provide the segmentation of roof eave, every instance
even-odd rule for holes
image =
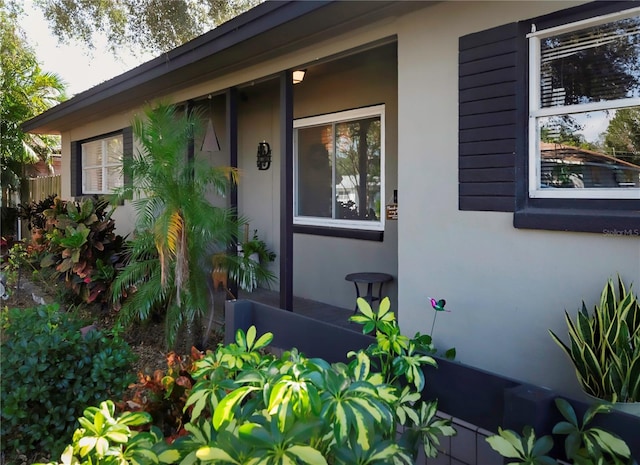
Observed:
[[[292,1],[269,1],[263,3],[198,37],[133,69],[89,89],[29,120],[22,124],[22,131],[53,134],[61,131],[55,128],[56,121],[83,109],[101,102],[106,102],[115,95],[137,88],[152,80],[155,80],[193,64],[211,54],[212,44],[218,52],[226,50],[265,32],[332,3],[332,0],[305,1]]]

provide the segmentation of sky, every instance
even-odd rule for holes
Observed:
[[[24,14],[19,21],[20,27],[25,31],[28,41],[33,48],[43,71],[56,73],[67,83],[67,95],[71,97],[98,84],[123,73],[152,58],[152,56],[137,58],[128,53],[122,51],[116,59],[106,47],[106,41],[103,37],[95,43],[95,49],[90,56],[86,45],[76,42],[72,42],[68,45],[61,45],[51,33],[48,23],[39,9],[35,8],[31,0],[24,0]]]

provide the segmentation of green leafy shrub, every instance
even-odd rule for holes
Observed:
[[[330,364],[322,359],[309,359],[294,349],[286,352],[280,357],[262,353],[273,340],[270,333],[257,337],[255,326],[237,333],[235,343],[220,347],[197,362],[193,377],[197,380],[187,401],[187,407],[191,412],[191,422],[184,427],[190,433],[176,440],[171,446],[180,453],[181,463],[211,463],[314,464],[414,464],[420,443],[429,457],[436,456],[440,437],[455,434],[449,421],[437,418],[437,402],[422,402],[420,393],[425,383],[422,367],[437,364],[430,356],[418,352],[422,342],[401,335],[387,299],[383,300],[377,313],[373,312],[365,300],[358,300],[362,316],[356,320],[365,325],[367,332],[375,331],[377,340],[369,349],[351,353],[349,363]]]
[[[181,356],[172,351],[167,356],[167,370],[158,369],[151,375],[138,372],[138,379],[135,384],[131,384],[125,393],[122,402],[116,403],[120,411],[145,412],[151,416],[153,425],[159,428],[168,440],[174,439],[179,435],[184,433],[183,424],[189,420],[188,415],[184,410],[188,395],[192,387],[194,381],[190,374],[194,371],[194,362],[202,358],[203,354],[194,347],[192,347],[190,356]]]
[[[54,452],[70,440],[76,419],[85,407],[112,397],[120,397],[132,378],[127,372],[134,357],[126,342],[115,332],[90,331],[83,337],[79,329],[85,324],[69,313],[60,312],[57,304],[24,309],[2,309],[2,337],[1,352],[2,378],[1,397],[2,405],[1,416],[2,450],[28,452],[46,450]]]
[[[35,202],[30,202],[26,204],[20,204],[18,207],[18,214],[21,219],[26,220],[29,231],[46,228],[46,218],[43,213],[54,206],[57,195],[55,194],[51,194],[41,201]]]
[[[565,436],[564,447],[566,458],[572,463],[578,465],[602,465],[606,464],[621,465],[630,465],[636,463],[631,456],[630,450],[627,444],[617,436],[601,428],[588,426],[597,414],[609,412],[611,407],[603,404],[595,404],[587,410],[580,423],[573,408],[567,401],[559,397],[555,401],[556,406],[564,418],[553,427],[552,433],[556,435]],[[486,439],[490,446],[503,457],[510,459],[509,463],[513,465],[559,465],[558,461],[547,454],[552,450],[554,443],[553,438],[548,435],[537,438],[534,430],[529,426],[525,426],[522,436],[511,430],[504,430],[499,427],[499,434],[491,436]]]
[[[177,453],[168,450],[160,432],[152,427],[150,432],[142,432],[130,429],[149,424],[151,417],[145,412],[126,412],[115,418],[115,407],[112,401],[103,401],[99,407],[89,407],[84,410],[84,416],[79,418],[80,427],[73,433],[73,441],[62,453],[60,462],[50,462],[49,465],[87,464],[116,465],[130,464],[172,463]]]
[[[114,232],[115,223],[111,216],[112,210],[107,212],[108,202],[104,199],[87,198],[80,202],[64,201],[56,199],[52,207],[43,212],[46,222],[46,251],[40,263],[41,268],[47,268],[71,290],[72,294],[84,302],[105,301],[109,298],[109,290],[116,275],[116,266],[122,259],[123,238]]]
[[[309,359],[294,348],[278,357],[267,350],[273,338],[270,332],[258,337],[255,327],[237,331],[235,343],[223,346],[197,360],[191,376],[196,382],[188,396],[185,411],[189,413],[191,421],[184,425],[184,434],[169,444],[159,442],[162,433],[154,425],[149,436],[139,436],[125,429],[129,412],[118,419],[113,419],[113,408],[104,403],[100,409],[89,409],[74,436],[74,444],[65,450],[62,463],[112,463],[108,451],[120,459],[117,464],[159,463],[200,464],[249,464],[278,465],[282,464],[337,465],[414,464],[420,443],[428,457],[436,456],[440,437],[456,434],[449,421],[437,417],[437,401],[423,402],[420,394],[425,382],[421,367],[437,364],[434,359],[418,351],[423,345],[419,335],[412,339],[401,335],[387,299],[383,300],[376,314],[363,299],[358,300],[363,317],[357,319],[369,333],[374,330],[378,341],[366,350],[350,353],[350,363],[330,363],[321,359]],[[136,446],[136,457],[126,455],[131,446]],[[178,385],[178,378],[170,376],[167,383]],[[89,456],[99,449],[100,457]]]

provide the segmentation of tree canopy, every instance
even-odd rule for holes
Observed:
[[[56,104],[66,99],[65,86],[61,78],[55,74],[44,72],[37,61],[35,53],[28,45],[23,32],[17,26],[16,11],[0,0],[0,154],[2,162],[2,174],[3,204],[7,199],[8,191],[17,191],[24,173],[22,168],[25,164],[34,163],[41,160],[49,162],[53,149],[59,147],[59,140],[54,136],[49,136],[23,133],[20,124],[41,113]]]
[[[206,32],[258,4],[263,0],[72,0],[35,0],[35,6],[42,10],[52,32],[62,44],[76,39],[93,49],[96,34],[105,34],[110,50],[115,55],[124,47],[136,54],[143,52],[166,52]]]
[[[619,158],[632,163],[640,165],[640,107],[633,107],[618,110],[609,125],[605,134],[604,142],[607,152]]]

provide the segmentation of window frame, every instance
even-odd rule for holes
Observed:
[[[383,232],[385,228],[385,213],[384,209],[385,199],[386,177],[385,173],[386,167],[385,104],[379,104],[370,106],[296,119],[293,122],[293,140],[294,158],[293,162],[294,176],[293,220],[294,228],[302,228],[311,227],[325,235],[344,237],[350,237],[348,231],[367,233],[372,232],[377,234]],[[298,158],[298,129],[329,124],[337,124],[372,117],[380,117],[380,191],[381,207],[378,221],[362,220],[350,220],[346,219],[303,216],[298,216],[298,192],[299,174],[298,169],[299,165]],[[334,150],[332,168],[332,173],[335,174],[335,152]],[[335,202],[335,185],[332,194]]]
[[[617,13],[629,9],[630,2],[613,0],[605,2],[591,2],[511,24],[518,30],[515,41],[516,59],[516,116],[514,138],[514,161],[515,201],[513,219],[513,226],[518,229],[595,233],[607,236],[623,231],[625,236],[637,236],[636,231],[640,231],[640,199],[590,199],[568,198],[533,198],[529,196],[528,187],[529,182],[528,123],[529,102],[528,91],[529,66],[527,34],[531,32],[531,25],[535,24],[539,30],[543,30],[591,19],[599,16]]]
[[[566,188],[544,189],[540,187],[541,169],[540,139],[538,135],[538,120],[543,117],[564,115],[611,109],[619,109],[640,106],[640,97],[637,97],[581,104],[554,106],[543,108],[541,104],[540,81],[540,43],[542,39],[639,15],[640,7],[635,7],[592,17],[545,28],[537,31],[533,21],[532,25],[532,32],[526,35],[528,46],[528,76],[529,80],[528,91],[529,114],[527,127],[528,135],[527,157],[528,161],[528,198],[533,199],[608,199],[613,200],[640,199],[640,188]]]
[[[78,142],[79,156],[78,164],[79,164],[80,183],[81,195],[111,195],[118,186],[114,186],[107,189],[104,188],[104,180],[108,179],[107,174],[109,168],[119,167],[122,168],[124,161],[126,149],[125,150],[126,138],[123,130],[110,133],[83,140]],[[99,141],[102,143],[103,153],[102,161],[101,165],[97,165],[85,166],[84,147],[85,144],[94,143]],[[121,160],[119,164],[113,163],[108,163],[107,151],[105,150],[108,140],[120,136],[122,149]],[[97,169],[101,169],[103,182],[102,190],[90,190],[86,189],[85,169]],[[123,176],[122,183],[124,185],[126,181]]]

